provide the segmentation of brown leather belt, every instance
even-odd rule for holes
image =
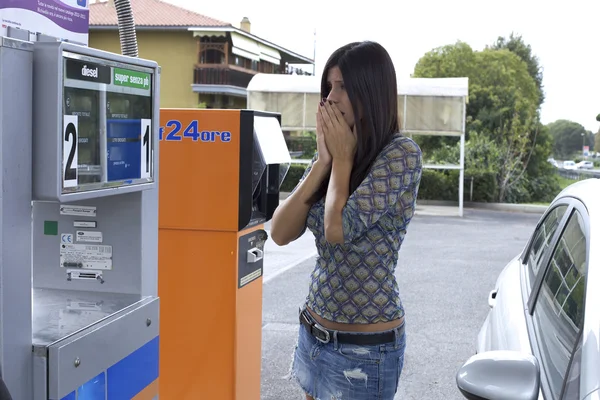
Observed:
[[[337,331],[337,342],[342,343],[360,345],[377,345],[395,342],[397,333],[400,337],[404,332],[404,323],[398,327],[388,331],[373,333],[360,332],[352,333]],[[309,333],[322,343],[329,343],[333,338],[334,331],[323,327],[314,320],[306,310],[302,310],[299,317],[301,325],[305,327]]]

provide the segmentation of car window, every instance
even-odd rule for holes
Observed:
[[[535,234],[529,254],[527,262],[529,271],[529,275],[530,289],[534,283],[544,258],[547,252],[550,251],[549,247],[553,236],[568,207],[566,205],[562,205],[555,208],[549,213],[547,215],[543,223],[539,227]]]
[[[553,398],[558,399],[563,385],[571,357],[578,335],[583,323],[584,297],[587,267],[587,248],[584,222],[582,216],[578,211],[574,211],[559,239],[544,277],[534,310],[534,326],[541,359],[541,365],[549,384],[549,389]]]

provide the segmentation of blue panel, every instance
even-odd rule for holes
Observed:
[[[103,372],[97,376],[78,388],[77,393],[77,400],[106,400],[106,376],[105,372]]]
[[[141,391],[157,379],[159,375],[159,338],[158,336],[108,369],[107,379],[108,387],[108,394],[107,398],[111,400],[130,400]]]
[[[141,176],[141,149],[142,143],[141,120],[137,119],[111,119],[107,121],[107,177],[108,181],[114,181],[134,179],[139,179]]]
[[[76,400],[76,393],[74,390],[73,392],[62,398],[61,400]]]

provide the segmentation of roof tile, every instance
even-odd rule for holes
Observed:
[[[231,26],[231,24],[211,18],[159,0],[130,0],[134,16],[135,26],[158,27],[222,27]],[[118,26],[118,20],[115,8],[111,0],[99,2],[97,1],[90,4],[90,26]]]

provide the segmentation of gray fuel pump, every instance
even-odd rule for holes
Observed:
[[[29,41],[2,36],[0,46],[0,360],[1,374],[14,400],[132,399],[140,393],[153,399],[158,392],[159,302],[157,294],[158,202],[157,194],[159,98],[160,69],[155,62],[106,52],[54,40]]]

